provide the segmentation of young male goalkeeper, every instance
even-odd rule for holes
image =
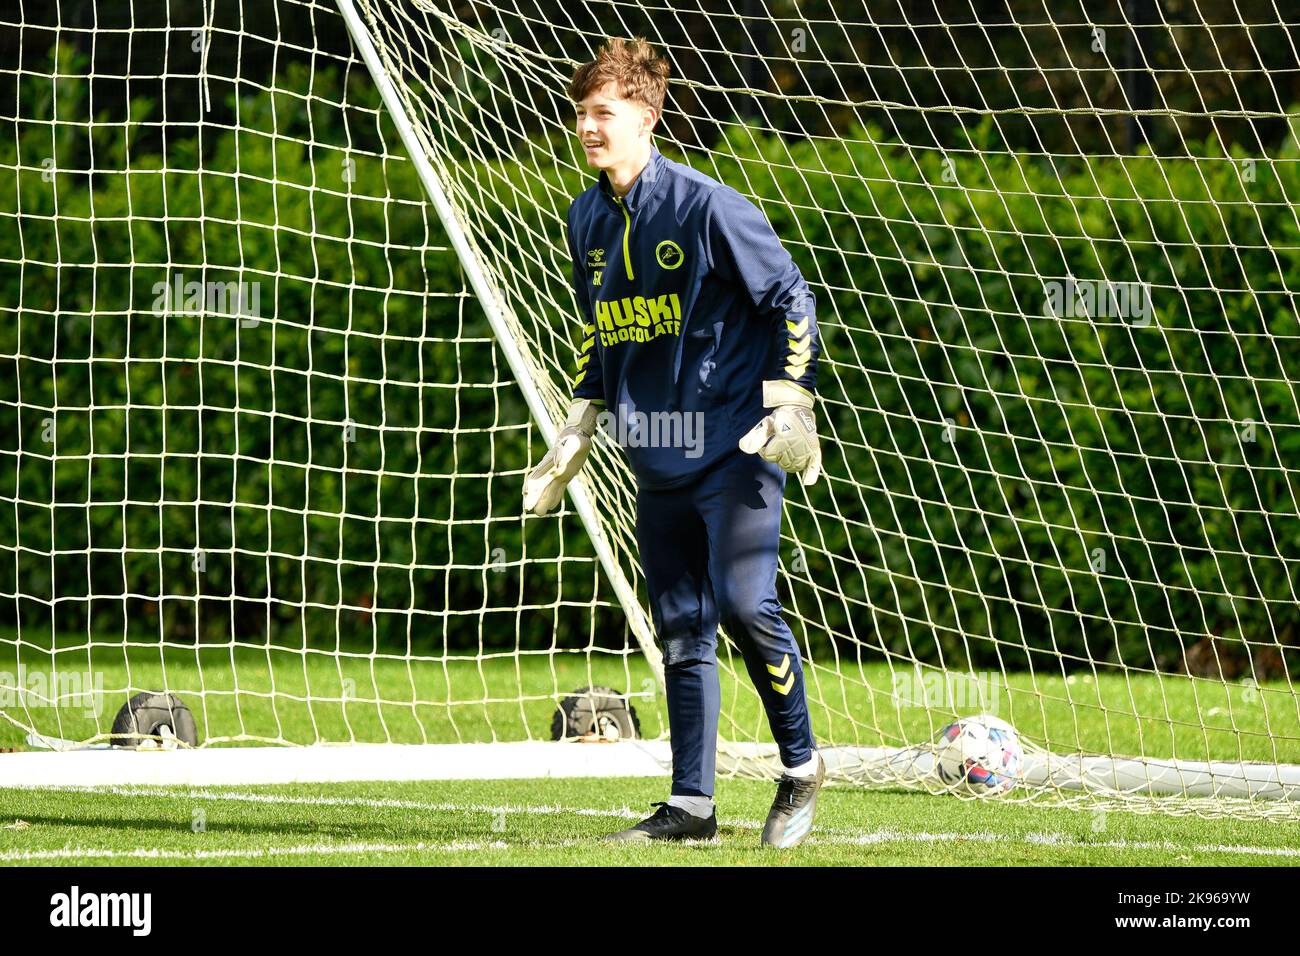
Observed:
[[[618,434],[658,413],[695,418],[672,433],[697,437],[690,445],[630,439],[623,444],[638,483],[636,533],[658,641],[662,647],[673,759],[671,798],[646,820],[609,838],[618,840],[705,839],[716,836],[717,822],[713,801],[720,693],[715,647],[719,622],[737,642],[762,701],[785,769],[761,842],[781,849],[799,844],[809,832],[824,768],[812,735],[799,652],[777,597],[776,576],[785,473],[798,472],[809,486],[818,476],[821,460],[813,413],[818,337],[809,287],[761,212],[733,189],[661,155],[650,140],[666,95],[668,64],[643,40],[610,40],[574,76],[568,92],[576,107],[576,134],[600,179],[572,202],[567,220],[574,290],[585,319],[571,406],[558,440],[524,482],[525,510],[542,516],[554,508],[585,460],[602,409],[619,417]]]

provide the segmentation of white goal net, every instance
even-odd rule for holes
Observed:
[[[1148,0],[1064,12],[1032,2],[940,4],[927,12],[882,2],[550,3],[353,0],[144,4],[99,2],[0,13],[0,362],[0,682],[3,739],[107,740],[117,708],[138,691],[173,692],[193,709],[203,743],[482,743],[549,739],[557,705],[579,687],[610,687],[637,709],[642,737],[666,732],[633,530],[635,484],[618,448],[600,442],[559,519],[522,519],[519,488],[567,403],[581,328],[568,280],[564,211],[593,176],[574,143],[566,83],[605,35],[647,36],[674,64],[659,149],[753,198],[773,224],[816,294],[823,349],[818,383],[825,480],[787,489],[780,597],[803,651],[815,732],[838,780],[939,790],[933,742],[953,719],[988,713],[1014,726],[1027,754],[1008,798],[1186,813],[1296,816],[1300,779],[1296,574],[1300,537],[1293,449],[1300,449],[1296,313],[1300,108],[1288,100],[1300,63],[1279,7]],[[769,774],[776,765],[762,710],[737,651],[723,636],[723,751],[728,772]]]

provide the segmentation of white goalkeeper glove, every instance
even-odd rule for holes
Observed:
[[[814,399],[812,394],[794,382],[782,380],[763,381],[763,403],[773,411],[751,429],[739,442],[740,449],[747,453],[756,453],[766,460],[776,463],[788,473],[799,472],[803,486],[813,485],[820,474],[822,459],[813,410]]]
[[[571,404],[564,427],[557,437],[555,444],[528,475],[523,485],[523,498],[524,510],[540,516],[548,513],[558,505],[569,482],[581,469],[590,451],[591,439],[595,432],[599,410],[597,404],[589,400],[579,400]]]

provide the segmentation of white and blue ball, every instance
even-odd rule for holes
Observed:
[[[940,733],[935,750],[935,769],[941,781],[950,788],[981,796],[1003,793],[1013,788],[1022,774],[1024,763],[1024,752],[1014,728],[1005,721],[989,714],[960,719],[946,726]]]

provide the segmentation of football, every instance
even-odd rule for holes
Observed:
[[[935,750],[935,769],[941,781],[952,789],[978,795],[990,795],[1003,793],[1013,788],[1020,777],[1024,761],[1023,750],[1014,727],[991,714],[960,719],[946,726],[940,733]]]

